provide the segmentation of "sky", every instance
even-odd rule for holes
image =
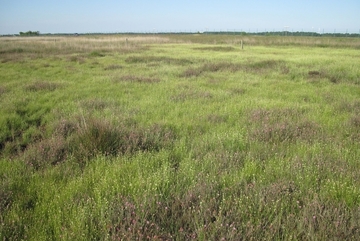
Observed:
[[[216,1],[210,0],[126,0],[34,0],[0,0],[0,34],[15,34],[28,31],[40,31],[40,33],[106,33],[129,32],[144,32],[148,33],[165,32],[241,31],[250,32],[277,31],[303,31],[336,33],[360,33],[360,0],[242,0],[221,0]]]

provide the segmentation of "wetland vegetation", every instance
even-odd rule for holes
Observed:
[[[213,35],[209,34],[165,35],[142,35],[18,37],[0,37],[0,240],[359,240],[360,233],[360,38]]]

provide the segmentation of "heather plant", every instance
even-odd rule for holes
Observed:
[[[360,214],[359,142],[360,121],[358,39],[350,38],[193,34],[181,35],[165,35],[57,36],[26,38],[0,38],[0,240],[359,240]]]

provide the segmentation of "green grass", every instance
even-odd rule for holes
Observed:
[[[124,36],[0,38],[0,240],[291,240],[358,240],[360,236],[360,100],[360,71],[359,40],[354,38],[276,37],[217,35],[192,35]],[[244,49],[239,45],[242,39],[244,43]]]

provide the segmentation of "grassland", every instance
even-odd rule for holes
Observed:
[[[278,37],[209,35],[190,35],[53,37],[0,38],[0,240],[360,240],[360,40],[355,38]],[[239,44],[244,41],[244,50]]]

